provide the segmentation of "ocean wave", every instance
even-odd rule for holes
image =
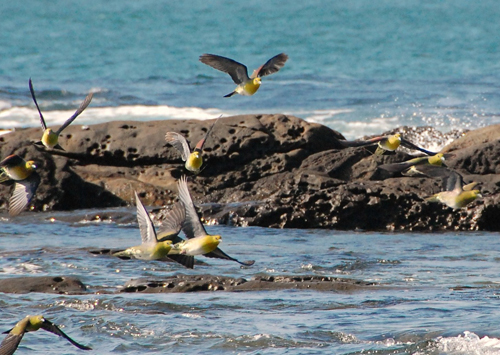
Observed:
[[[221,115],[233,115],[234,113],[229,114],[214,108],[209,108],[205,109],[197,107],[176,107],[164,105],[162,106],[130,105],[131,106],[105,107],[88,107],[77,119],[76,124],[93,124],[102,123],[107,121],[126,120],[142,121],[172,119],[196,119],[203,120],[216,118]],[[40,125],[39,115],[35,108],[19,107],[10,107],[0,111],[0,129],[8,129],[26,127],[36,127]],[[76,109],[74,110],[55,110],[43,112],[44,117],[48,126],[53,126],[62,124],[73,114]]]

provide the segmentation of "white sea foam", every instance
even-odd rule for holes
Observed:
[[[214,108],[205,109],[197,107],[150,106],[140,105],[129,105],[131,106],[108,107],[89,107],[77,118],[77,124],[93,124],[119,120],[128,120],[141,121],[171,119],[196,119],[203,120],[216,118],[221,115],[233,115]],[[7,129],[25,127],[36,127],[40,125],[39,117],[35,108],[19,107],[11,107],[0,111],[0,129]],[[46,123],[49,126],[60,125],[70,117],[74,112],[74,110],[55,110],[43,112]]]
[[[461,355],[473,355],[471,354],[491,355],[500,353],[500,339],[485,336],[481,338],[473,332],[465,331],[463,335],[459,335],[456,337],[441,337],[437,338],[438,349],[446,354]]]

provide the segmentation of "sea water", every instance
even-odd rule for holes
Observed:
[[[50,1],[0,1],[0,129],[39,126],[39,119],[28,89],[28,78],[32,78],[40,105],[49,126],[63,123],[91,90],[95,99],[74,124],[92,124],[114,120],[206,119],[245,113],[286,113],[326,125],[353,139],[405,125],[418,126],[429,125],[444,132],[454,129],[472,129],[500,122],[499,58],[500,8],[496,1],[268,1],[132,1],[128,0]],[[257,260],[253,267],[243,268],[235,263],[204,258],[207,263],[189,271],[176,264],[123,260],[89,254],[88,249],[132,246],[140,243],[134,209],[123,210],[129,221],[94,222],[82,212],[24,214],[11,220],[2,214],[0,237],[0,277],[74,275],[89,286],[89,294],[78,296],[42,294],[0,294],[0,330],[8,330],[26,314],[43,313],[77,341],[94,347],[94,353],[261,354],[500,354],[498,293],[500,252],[499,233],[377,233],[324,230],[286,230],[208,226],[209,231],[223,235],[222,250],[237,258]],[[182,273],[222,275],[247,278],[257,275],[320,275],[342,277],[376,283],[376,287],[347,293],[298,290],[169,294],[126,294],[116,293],[127,280],[144,277],[158,278]],[[247,65],[250,72],[281,51],[291,57],[280,72],[264,78],[261,89],[252,97],[221,97],[235,88],[229,76],[198,62],[199,54],[212,53],[230,57]],[[29,350],[53,354],[83,353],[50,333],[37,332],[24,337],[19,353]]]
[[[206,119],[245,113],[283,113],[295,115],[311,122],[320,122],[343,133],[348,138],[358,138],[368,134],[378,134],[401,125],[420,126],[428,125],[445,132],[454,129],[471,129],[500,122],[500,61],[498,49],[500,45],[500,8],[496,1],[447,0],[443,1],[276,1],[262,0],[243,2],[193,0],[189,1],[134,1],[128,0],[50,1],[27,0],[20,2],[4,1],[0,3],[0,109],[0,129],[40,125],[28,88],[28,78],[32,78],[39,103],[49,125],[60,124],[71,115],[89,91],[96,93],[90,106],[75,123],[89,124],[115,120],[148,120],[180,118]],[[202,53],[212,53],[229,57],[247,65],[249,73],[279,52],[286,52],[290,58],[281,72],[263,78],[261,89],[252,97],[222,98],[236,87],[230,77],[197,61]]]
[[[88,251],[103,248],[121,248],[138,244],[141,239],[133,208],[108,210],[114,217],[105,221],[94,218],[96,211],[29,213],[11,219],[3,218],[0,234],[0,277],[5,278],[19,276],[75,276],[89,287],[85,295],[29,294],[0,294],[0,330],[7,330],[27,314],[44,314],[78,342],[91,346],[97,354],[134,353],[161,354],[419,354],[500,354],[499,303],[500,238],[498,233],[474,232],[464,233],[384,233],[323,230],[282,230],[253,227],[206,226],[209,232],[222,235],[221,250],[241,260],[255,259],[254,267],[242,267],[234,262],[196,257],[206,263],[189,270],[179,264],[156,261],[123,260],[109,256],[95,256]],[[248,279],[258,275],[329,276],[351,279],[374,285],[350,291],[270,290],[239,292],[218,291],[162,294],[119,293],[128,280],[143,278],[157,280],[179,274],[197,275],[201,274],[220,275]],[[50,333],[40,331],[26,335],[21,343],[21,349],[53,354],[78,354],[82,351]]]

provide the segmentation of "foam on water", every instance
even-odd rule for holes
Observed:
[[[110,121],[124,120],[143,121],[169,119],[196,119],[203,120],[216,118],[221,115],[228,115],[219,109],[212,108],[204,109],[197,107],[176,107],[164,105],[162,106],[128,105],[128,106],[87,108],[77,119],[73,124],[95,124]],[[0,112],[0,127],[5,129],[27,127],[38,127],[40,124],[38,113],[35,108],[19,107],[12,107]],[[56,110],[43,112],[47,126],[52,126],[61,125],[73,114],[75,110]]]
[[[487,336],[481,337],[470,331],[464,331],[463,335],[459,335],[456,337],[441,337],[437,338],[437,345],[440,351],[444,352],[445,354],[456,355],[471,355],[475,354],[480,355],[498,355],[500,352],[500,339],[496,338],[491,338]]]

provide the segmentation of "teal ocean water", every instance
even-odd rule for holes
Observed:
[[[70,116],[89,91],[96,93],[90,106],[74,123],[91,124],[112,120],[201,119],[244,113],[287,113],[334,128],[350,139],[377,133],[403,125],[418,126],[429,125],[445,132],[452,129],[470,129],[500,122],[500,6],[494,1],[315,1],[132,1],[128,0],[50,1],[0,1],[0,129],[39,126],[38,116],[28,90],[28,80],[31,76],[48,125],[60,124]],[[500,243],[498,233],[370,233],[323,230],[286,230],[208,226],[209,231],[223,235],[223,250],[239,259],[256,259],[254,267],[241,268],[235,263],[212,260],[192,270],[160,262],[127,261],[89,255],[88,249],[136,245],[140,241],[133,208],[116,212],[129,217],[108,222],[92,222],[86,217],[103,211],[79,211],[64,213],[25,213],[15,219],[0,214],[0,279],[17,276],[74,275],[90,286],[89,295],[0,294],[0,331],[8,330],[26,314],[43,313],[77,341],[92,346],[96,354],[386,354],[451,355],[500,353],[499,306]],[[129,279],[175,275],[180,273],[221,275],[249,278],[256,275],[320,275],[352,278],[381,284],[375,289],[348,293],[305,291],[216,292],[154,295],[114,293]],[[264,78],[260,89],[253,97],[222,98],[235,87],[229,77],[197,61],[201,53],[213,53],[239,60],[252,70],[282,51],[291,57],[279,73]],[[83,353],[52,334],[38,332],[25,336],[18,353],[79,354]],[[100,286],[111,293],[93,294]]]
[[[378,133],[402,125],[418,126],[429,125],[441,130],[474,128],[500,122],[500,63],[499,58],[500,8],[495,1],[367,1],[260,1],[242,2],[193,0],[188,2],[156,1],[59,1],[47,2],[28,0],[20,2],[1,2],[0,10],[3,15],[0,28],[0,128],[38,126],[38,118],[28,91],[28,77],[32,78],[42,107],[50,124],[62,123],[91,89],[96,94],[91,106],[76,122],[83,124],[122,119],[147,120],[153,119],[194,118],[203,119],[242,113],[287,113],[337,129],[349,138]],[[280,73],[264,78],[262,87],[254,97],[222,98],[235,87],[228,76],[198,62],[201,53],[213,53],[229,57],[246,64],[251,71],[279,52],[286,52],[290,58]]]

